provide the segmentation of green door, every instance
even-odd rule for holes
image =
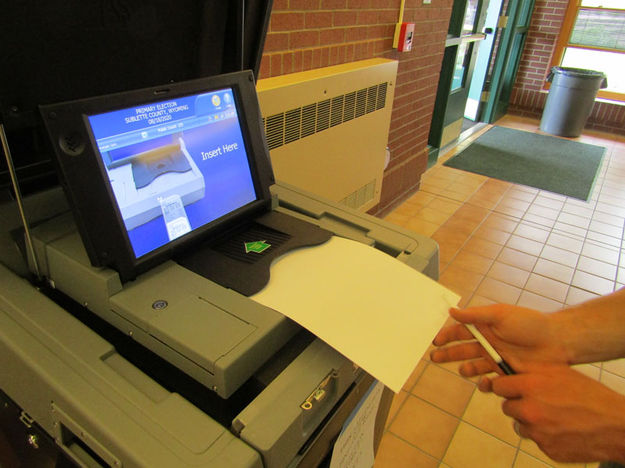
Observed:
[[[439,149],[457,140],[461,132],[473,69],[476,61],[479,43],[487,37],[481,30],[484,23],[488,0],[455,0],[453,5],[443,59],[428,141],[430,147],[429,156],[429,166],[437,160]]]
[[[486,100],[484,108],[484,113],[481,120],[492,123],[502,117],[506,112],[519,65],[521,56],[527,35],[534,5],[534,0],[510,0],[505,16],[501,16],[498,30],[500,41],[490,80],[490,90],[485,94]]]

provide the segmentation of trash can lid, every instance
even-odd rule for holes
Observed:
[[[564,67],[556,66],[551,68],[551,72],[561,74],[568,76],[578,77],[583,78],[604,78],[605,76],[604,72],[598,71],[578,68],[568,67]]]

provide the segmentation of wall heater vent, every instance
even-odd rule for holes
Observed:
[[[390,121],[397,67],[397,61],[383,59],[373,59],[260,80],[257,88],[266,137],[276,178],[356,209],[366,210],[379,203]]]
[[[389,83],[385,82],[363,89],[276,114],[263,119],[268,145],[270,150],[303,138],[307,137],[343,123],[384,108],[386,104],[386,98]]]

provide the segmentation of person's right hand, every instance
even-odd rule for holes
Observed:
[[[460,372],[463,376],[470,377],[500,371],[498,367],[472,335],[462,323],[473,323],[490,343],[517,373],[522,372],[534,363],[555,364],[570,364],[567,352],[563,347],[557,330],[547,314],[530,309],[504,304],[496,304],[487,306],[462,309],[450,309],[450,315],[460,323],[442,328],[433,341],[434,345],[441,347],[432,351],[430,356],[433,362],[465,361],[460,365]],[[483,380],[479,387],[484,390],[490,389],[490,382]]]

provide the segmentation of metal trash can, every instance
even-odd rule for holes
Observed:
[[[607,78],[603,72],[567,67],[553,67],[546,80],[552,83],[550,88],[540,124],[540,130],[547,133],[568,137],[576,137],[580,135],[591,112],[598,90],[607,87]]]

